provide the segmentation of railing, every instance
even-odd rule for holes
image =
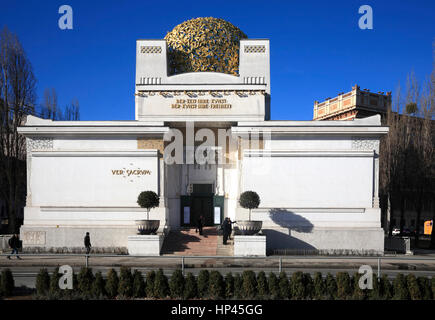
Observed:
[[[247,256],[186,256],[153,256],[131,255],[92,254],[19,254],[20,257],[57,257],[61,258],[82,257],[84,260],[84,267],[90,267],[90,258],[125,258],[163,260],[176,260],[180,261],[182,274],[185,274],[186,266],[186,260],[216,259],[237,260],[263,260],[263,264],[262,267],[267,267],[266,261],[267,262],[278,265],[278,272],[283,271],[283,261],[294,260],[346,260],[350,261],[355,260],[363,260],[367,261],[371,260],[377,263],[377,275],[379,279],[381,276],[381,265],[383,260],[398,261],[435,261],[434,255],[429,257],[415,256],[400,257],[396,256],[325,256],[269,256],[265,257]],[[5,257],[10,256],[10,254],[0,254],[1,257]]]

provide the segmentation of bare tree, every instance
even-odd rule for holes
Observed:
[[[44,91],[44,95],[43,102],[40,114],[42,118],[54,120],[61,120],[63,116],[62,114],[62,110],[58,107],[58,100],[56,90],[53,88],[46,88]]]
[[[69,121],[76,121],[80,120],[80,110],[79,103],[77,99],[74,99],[71,103],[71,104],[66,106],[64,111],[64,115],[63,119]]]
[[[5,27],[0,34],[0,196],[6,204],[8,213],[9,227],[9,232],[17,232],[16,218],[18,212],[25,202],[26,188],[25,149],[25,138],[18,134],[17,127],[23,124],[26,115],[34,113],[35,97],[35,79],[31,65],[16,35],[12,33]]]

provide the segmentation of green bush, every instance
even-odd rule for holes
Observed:
[[[211,271],[209,277],[210,275],[209,282],[209,294],[212,299],[220,299],[225,297],[225,283],[223,278],[221,274],[217,271]]]
[[[106,293],[109,298],[114,298],[118,295],[119,279],[117,274],[115,270],[113,268],[108,271],[106,284],[105,285],[105,289]]]
[[[434,300],[435,298],[435,276],[432,276],[431,280],[432,296]]]
[[[268,282],[264,271],[260,271],[257,275],[257,295],[259,299],[265,299],[267,298],[269,293]]]
[[[305,299],[312,299],[314,294],[314,282],[310,274],[308,273],[304,273],[305,294]]]
[[[12,273],[10,269],[4,269],[1,274],[0,283],[0,295],[6,296],[11,296],[13,292],[14,288],[14,279]]]
[[[105,288],[105,280],[104,280],[101,272],[99,270],[95,275],[94,282],[93,280],[91,292],[93,296],[97,298],[102,298],[106,295]]]
[[[225,277],[225,297],[226,299],[230,299],[234,297],[234,277],[233,277],[231,272],[229,273],[227,273]]]
[[[314,285],[313,294],[314,295],[312,295],[314,299],[319,300],[324,299],[324,298],[326,294],[326,285],[321,273],[320,272],[316,272],[314,278],[314,282],[313,287]]]
[[[208,270],[201,270],[198,275],[197,286],[198,290],[198,294],[200,298],[207,298],[209,294],[209,274]]]
[[[368,292],[369,291],[373,291],[369,289],[361,289],[359,283],[360,277],[361,279],[362,274],[358,273],[354,273],[351,282],[353,289],[353,291],[352,298],[356,300],[364,300],[367,298]],[[373,282],[377,282],[377,278],[373,278]]]
[[[92,294],[92,286],[94,279],[93,272],[92,274],[92,269],[84,267],[82,267],[78,275],[78,290],[81,294],[89,296]]]
[[[185,282],[185,280],[181,270],[177,269],[173,273],[169,282],[170,293],[170,297],[180,299],[183,297]]]
[[[156,277],[155,271],[149,271],[146,275],[146,281],[145,290],[146,296],[150,298],[153,297],[154,297],[154,289],[155,275]]]
[[[61,289],[59,287],[59,281],[61,277],[61,275],[59,272],[59,267],[56,267],[52,274],[50,278],[50,283],[49,294],[53,296],[53,295],[57,295],[61,293]]]
[[[291,277],[290,284],[291,298],[297,300],[301,300],[305,298],[305,290],[304,275],[302,272],[298,271],[299,272],[294,272]]]
[[[184,288],[183,297],[185,299],[189,299],[196,298],[198,294],[197,289],[197,284],[195,276],[191,273],[189,272],[186,276]]]
[[[418,277],[417,280],[421,294],[422,301],[423,300],[430,300],[432,299],[432,295],[430,281],[427,277]]]
[[[380,294],[380,298],[385,300],[389,300],[392,298],[393,294],[393,287],[390,281],[387,276],[388,275],[383,275],[380,280],[379,285],[380,291],[379,289]]]
[[[280,291],[279,283],[278,279],[274,273],[270,271],[268,279],[268,284],[269,294],[271,299],[279,299],[281,298]]]
[[[290,283],[285,272],[283,270],[281,273],[280,271],[278,282],[279,280],[279,287],[280,297],[283,299],[290,299],[291,297]]]
[[[141,298],[145,296],[145,282],[143,278],[142,274],[139,270],[135,270],[133,274],[133,297],[137,298]]]
[[[43,268],[39,272],[36,278],[36,285],[35,283],[36,291],[37,295],[41,296],[45,296],[49,293],[50,283],[50,277],[48,273],[47,269]]]
[[[406,278],[407,285],[410,299],[413,300],[421,300],[421,294],[418,282],[416,278],[413,274],[408,274]]]
[[[393,282],[393,288],[394,294],[393,299],[396,300],[408,300],[409,298],[409,293],[406,279],[403,274],[399,273],[396,277]]]
[[[256,296],[257,286],[255,273],[251,270],[247,270],[242,273],[242,292],[243,298],[248,299],[254,299]]]
[[[337,298],[341,300],[345,300],[350,298],[352,293],[352,289],[350,275],[346,272],[338,272],[336,276],[337,288]]]
[[[243,297],[243,287],[242,289],[243,281],[241,275],[238,273],[236,273],[234,277],[234,298],[238,299],[242,299]]]
[[[335,277],[328,273],[325,280],[326,292],[326,296],[328,300],[333,300],[337,298],[337,283]]]
[[[130,268],[124,266],[120,268],[120,274],[118,288],[118,294],[122,295],[124,297],[128,298],[132,297],[133,293],[133,277]]]
[[[164,274],[162,269],[159,269],[157,273],[156,274],[154,284],[154,297],[157,298],[166,298],[169,294],[169,289],[168,280],[166,276]]]

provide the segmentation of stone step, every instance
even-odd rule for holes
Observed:
[[[218,235],[215,227],[203,227],[203,235],[199,235],[199,233],[195,232],[195,228],[186,229],[171,231],[165,238],[162,250],[162,254],[169,255],[167,254],[180,255],[196,255],[209,256],[216,255],[218,243]]]

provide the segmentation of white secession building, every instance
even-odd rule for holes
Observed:
[[[27,199],[21,237],[26,250],[53,250],[82,247],[84,234],[90,232],[93,246],[105,250],[127,247],[127,237],[138,233],[134,220],[144,219],[145,214],[136,201],[140,191],[153,190],[160,195],[160,207],[151,210],[150,219],[160,219],[160,233],[194,224],[199,214],[204,215],[207,225],[219,224],[226,215],[237,221],[247,219],[248,211],[237,204],[240,193],[247,190],[255,190],[261,198],[260,207],[252,211],[252,220],[262,220],[268,249],[286,249],[351,250],[361,252],[384,252],[384,233],[381,227],[378,193],[379,169],[379,138],[388,132],[388,128],[382,127],[378,116],[350,121],[270,121],[270,61],[269,40],[240,40],[238,75],[213,72],[195,72],[172,75],[168,72],[167,42],[163,40],[138,40],[136,50],[135,121],[52,121],[30,116],[19,130],[27,139]],[[195,134],[201,145],[201,129],[209,128],[215,133],[225,128],[236,143],[235,149],[225,148],[223,153],[228,162],[199,164],[183,158],[184,163],[168,164],[163,154],[172,141],[163,141],[174,127],[185,137],[184,147]],[[245,143],[250,136],[260,136],[259,142]]]

